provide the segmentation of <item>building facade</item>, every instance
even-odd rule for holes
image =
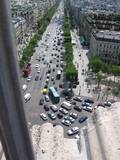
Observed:
[[[79,25],[80,29],[80,35],[84,36],[86,41],[87,41],[88,45],[89,44],[91,36],[91,33],[94,32],[92,31],[97,29],[101,30],[105,30],[120,31],[120,21],[113,20],[115,19],[111,17],[113,17],[116,16],[110,13],[103,13],[99,12],[101,13],[95,12],[90,13],[86,12],[81,12],[80,17],[80,24],[79,22],[80,26]]]
[[[118,32],[105,30],[103,31],[95,31],[91,34],[90,47],[90,55],[98,55],[104,62],[109,63],[111,62],[117,64],[119,63],[119,58],[118,58],[120,54],[120,32]]]

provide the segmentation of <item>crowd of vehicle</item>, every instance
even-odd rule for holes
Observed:
[[[83,114],[87,111],[89,115],[90,114],[94,111],[95,105],[93,100],[88,98],[78,96],[74,96],[71,91],[71,84],[66,85],[67,84],[64,85],[63,79],[65,62],[64,59],[65,50],[64,49],[64,40],[62,26],[63,22],[63,18],[61,18],[59,13],[53,18],[52,22],[58,23],[58,27],[56,29],[56,35],[53,39],[53,41],[52,45],[47,42],[51,35],[50,32],[46,32],[46,36],[44,41],[43,42],[42,40],[40,45],[44,47],[46,52],[52,47],[52,52],[48,53],[50,54],[48,55],[44,53],[40,54],[39,53],[36,59],[36,63],[32,66],[34,71],[35,69],[35,75],[33,76],[30,74],[31,70],[31,66],[30,64],[25,68],[24,73],[24,77],[26,80],[27,84],[32,81],[43,81],[42,96],[40,96],[39,102],[37,102],[40,108],[40,111],[42,107],[42,111],[40,114],[40,118],[44,121],[46,122],[50,119],[55,127],[57,125],[62,125],[68,127],[68,131],[67,132],[68,136],[75,135],[78,139],[79,127],[80,129],[79,124],[85,122],[88,118],[87,114]],[[27,102],[31,99],[31,95],[27,90],[28,87],[25,83],[22,88],[26,93],[24,96],[25,102]],[[42,63],[45,67],[45,76],[43,79],[43,76],[41,67]],[[76,84],[72,84],[72,87],[75,88],[79,83],[78,81]],[[110,105],[110,102],[105,102],[107,103],[103,105]],[[73,124],[77,125],[78,126],[73,126]],[[63,93],[62,97],[61,93]],[[100,104],[97,105],[100,106]]]

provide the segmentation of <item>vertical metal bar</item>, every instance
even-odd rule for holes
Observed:
[[[16,54],[14,35],[12,31],[12,23],[10,9],[9,0],[1,0],[0,3],[0,137],[6,157],[7,160],[34,160],[34,156],[32,148],[29,134],[28,130],[24,111],[23,104],[22,96],[20,86],[20,79],[18,75],[20,75],[20,74],[17,61],[17,52]]]

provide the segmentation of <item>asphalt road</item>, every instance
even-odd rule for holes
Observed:
[[[31,62],[32,72],[31,71],[32,80],[28,83],[26,79],[22,79],[23,84],[27,84],[28,86],[27,90],[23,93],[24,96],[26,92],[31,94],[31,99],[26,103],[25,104],[25,110],[27,119],[31,124],[31,126],[37,124],[41,125],[45,122],[40,118],[40,114],[42,113],[46,113],[47,114],[48,113],[44,110],[43,105],[39,105],[40,98],[44,98],[44,96],[42,92],[43,87],[44,89],[45,82],[47,78],[46,72],[47,72],[50,67],[51,69],[50,78],[51,80],[51,77],[54,77],[55,81],[55,85],[58,89],[58,93],[60,94],[62,89],[59,88],[59,84],[63,82],[64,80],[64,73],[62,72],[61,78],[60,80],[56,80],[56,76],[57,72],[61,67],[60,66],[61,61],[60,57],[62,51],[63,55],[63,60],[65,51],[64,46],[60,45],[57,45],[58,39],[61,38],[63,42],[63,38],[61,34],[58,35],[59,30],[62,29],[63,21],[63,3],[61,3],[46,30],[43,35],[42,40],[38,42],[38,47],[36,47],[35,52],[31,58]],[[61,120],[57,118],[57,119],[53,121],[49,118],[47,122],[55,123],[55,122],[60,124],[64,127],[65,138],[66,137],[70,137],[66,134],[68,129],[75,126],[81,127],[86,123],[81,124],[78,122],[78,118],[70,127],[67,127],[62,124],[61,124],[62,118]],[[83,117],[81,116],[85,115],[89,117],[91,113],[85,111],[79,112],[75,111],[72,106],[72,110],[69,112],[74,112],[78,114],[78,117]],[[40,73],[37,73],[37,68],[35,68],[35,64],[39,64],[41,70]],[[60,103],[56,105],[59,109],[60,107],[61,102],[65,101],[64,97],[61,97],[60,102]],[[53,82],[50,80],[49,82],[48,87],[53,86]],[[52,104],[51,100],[50,102],[43,103],[48,105],[48,106]],[[39,76],[39,80],[35,81],[35,76]],[[52,72],[53,68],[55,68],[55,72]],[[40,61],[36,60],[40,57]],[[56,64],[60,65],[58,66],[60,67],[56,67]],[[78,103],[79,106],[81,106],[81,103]],[[50,63],[50,60],[52,60],[52,63]],[[58,54],[59,56],[57,59]],[[44,58],[44,60],[41,59]],[[59,60],[58,62],[56,61]],[[48,63],[49,65],[46,64]]]

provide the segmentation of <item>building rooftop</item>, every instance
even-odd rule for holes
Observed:
[[[101,31],[95,31],[93,32],[93,36],[98,40],[102,40],[112,42],[120,43],[120,32],[105,30]]]

